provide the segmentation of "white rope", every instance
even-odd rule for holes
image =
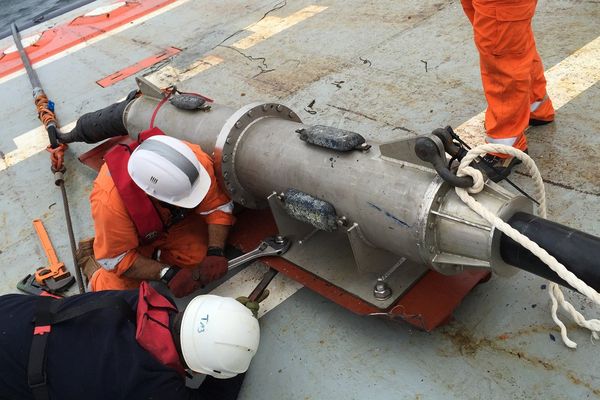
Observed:
[[[535,192],[533,196],[539,203],[537,210],[541,218],[546,218],[546,199],[544,183],[537,167],[534,162],[526,153],[509,146],[498,144],[485,144],[470,150],[460,163],[457,172],[458,176],[471,176],[474,181],[473,187],[466,189],[456,187],[456,192],[460,199],[474,211],[502,232],[534,254],[560,277],[574,288],[600,306],[600,294],[577,277],[555,258],[537,244],[513,228],[484,207],[468,193],[479,193],[484,187],[484,179],[481,171],[469,166],[474,159],[487,153],[498,153],[507,154],[520,159],[531,175],[535,185]],[[566,300],[562,291],[558,284],[549,281],[549,293],[552,305],[551,311],[554,322],[559,326],[563,342],[570,348],[576,348],[577,344],[567,337],[567,328],[557,315],[559,305],[569,314],[578,325],[592,331],[592,339],[599,339],[600,325],[600,320],[596,319],[587,320]]]

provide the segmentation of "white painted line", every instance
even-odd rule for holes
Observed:
[[[42,125],[29,131],[13,139],[16,146],[16,149],[8,153],[7,152],[1,160],[0,158],[0,172],[36,154],[45,150],[49,143],[48,135],[45,127]],[[73,121],[60,128],[65,131],[70,131],[75,125],[77,121]]]
[[[103,34],[97,36],[87,41],[78,44],[66,50],[33,64],[33,68],[39,68],[58,60],[66,56],[74,53],[88,46],[115,35],[140,24],[180,6],[190,1],[191,0],[179,0],[164,7],[139,18]],[[0,85],[15,78],[25,74],[25,70],[21,69],[0,79]]]
[[[201,58],[182,70],[179,69],[171,65],[168,65],[153,73],[144,77],[159,87],[165,87],[175,83],[184,81],[206,70],[223,62],[222,58],[212,55],[208,55],[208,56]]]
[[[253,32],[253,34],[245,38],[240,40],[231,46],[243,50],[247,49],[269,38],[276,34],[293,26],[327,9],[329,7],[321,6],[311,5],[289,16],[284,18],[273,16],[267,16],[259,22],[244,28],[245,30]]]
[[[268,267],[259,262],[255,262],[226,281],[212,291],[211,294],[236,298],[240,296],[248,296],[254,289],[268,270]],[[274,308],[304,286],[280,273],[279,272],[268,287],[270,293],[269,297],[260,303],[259,318]]]
[[[558,109],[595,84],[600,80],[600,36],[583,47],[576,51],[568,57],[545,72],[547,83],[547,92],[553,103],[555,109]],[[484,122],[485,112],[482,112],[456,128],[456,132],[460,135],[463,140],[472,146],[476,146],[484,143],[485,135]]]
[[[99,7],[85,14],[84,13],[84,17],[99,16],[99,15],[108,14],[113,11],[127,4],[123,1],[120,2],[114,3],[112,4]]]
[[[23,38],[21,41],[23,48],[25,48],[34,44],[41,38],[41,34],[34,34],[34,35]],[[13,45],[4,50],[3,53],[6,55],[19,51],[18,50],[15,43]]]
[[[232,47],[245,50],[321,12],[329,7],[311,5],[301,10],[286,17],[267,16],[262,20],[243,29],[247,31],[253,32],[253,34],[234,43]],[[223,59],[213,55],[207,55],[182,70],[172,66],[168,65],[145,77],[156,85],[162,87],[166,86],[189,79],[208,69],[221,63]]]

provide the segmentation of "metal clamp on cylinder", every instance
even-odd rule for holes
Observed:
[[[365,138],[358,133],[321,125],[315,125],[296,130],[299,135],[300,139],[310,144],[337,151],[344,152],[355,150],[367,151],[371,146],[367,144]]]
[[[456,187],[467,188],[473,186],[473,179],[469,176],[463,177],[459,177],[449,169],[445,155],[446,150],[441,140],[437,135],[432,134],[417,138],[415,144],[415,154],[422,160],[431,163],[438,174],[444,181]]]

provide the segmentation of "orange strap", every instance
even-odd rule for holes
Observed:
[[[67,144],[60,143],[54,150],[49,146],[45,149],[50,153],[50,157],[53,171],[62,171],[64,168],[64,154],[67,148],[68,148]]]
[[[42,95],[37,96],[35,100],[35,104],[38,112],[38,116],[40,120],[44,125],[44,126],[48,126],[48,124],[53,123],[57,124],[55,115],[53,111],[48,108],[49,100],[45,94],[40,94]]]

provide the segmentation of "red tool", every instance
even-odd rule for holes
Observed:
[[[58,259],[48,235],[41,220],[36,218],[33,223],[33,224],[44,251],[48,259],[49,265],[45,267],[38,268],[35,274],[35,279],[38,284],[47,287],[48,290],[52,292],[58,292],[68,289],[74,282],[74,278],[65,267],[64,263],[58,261]]]

